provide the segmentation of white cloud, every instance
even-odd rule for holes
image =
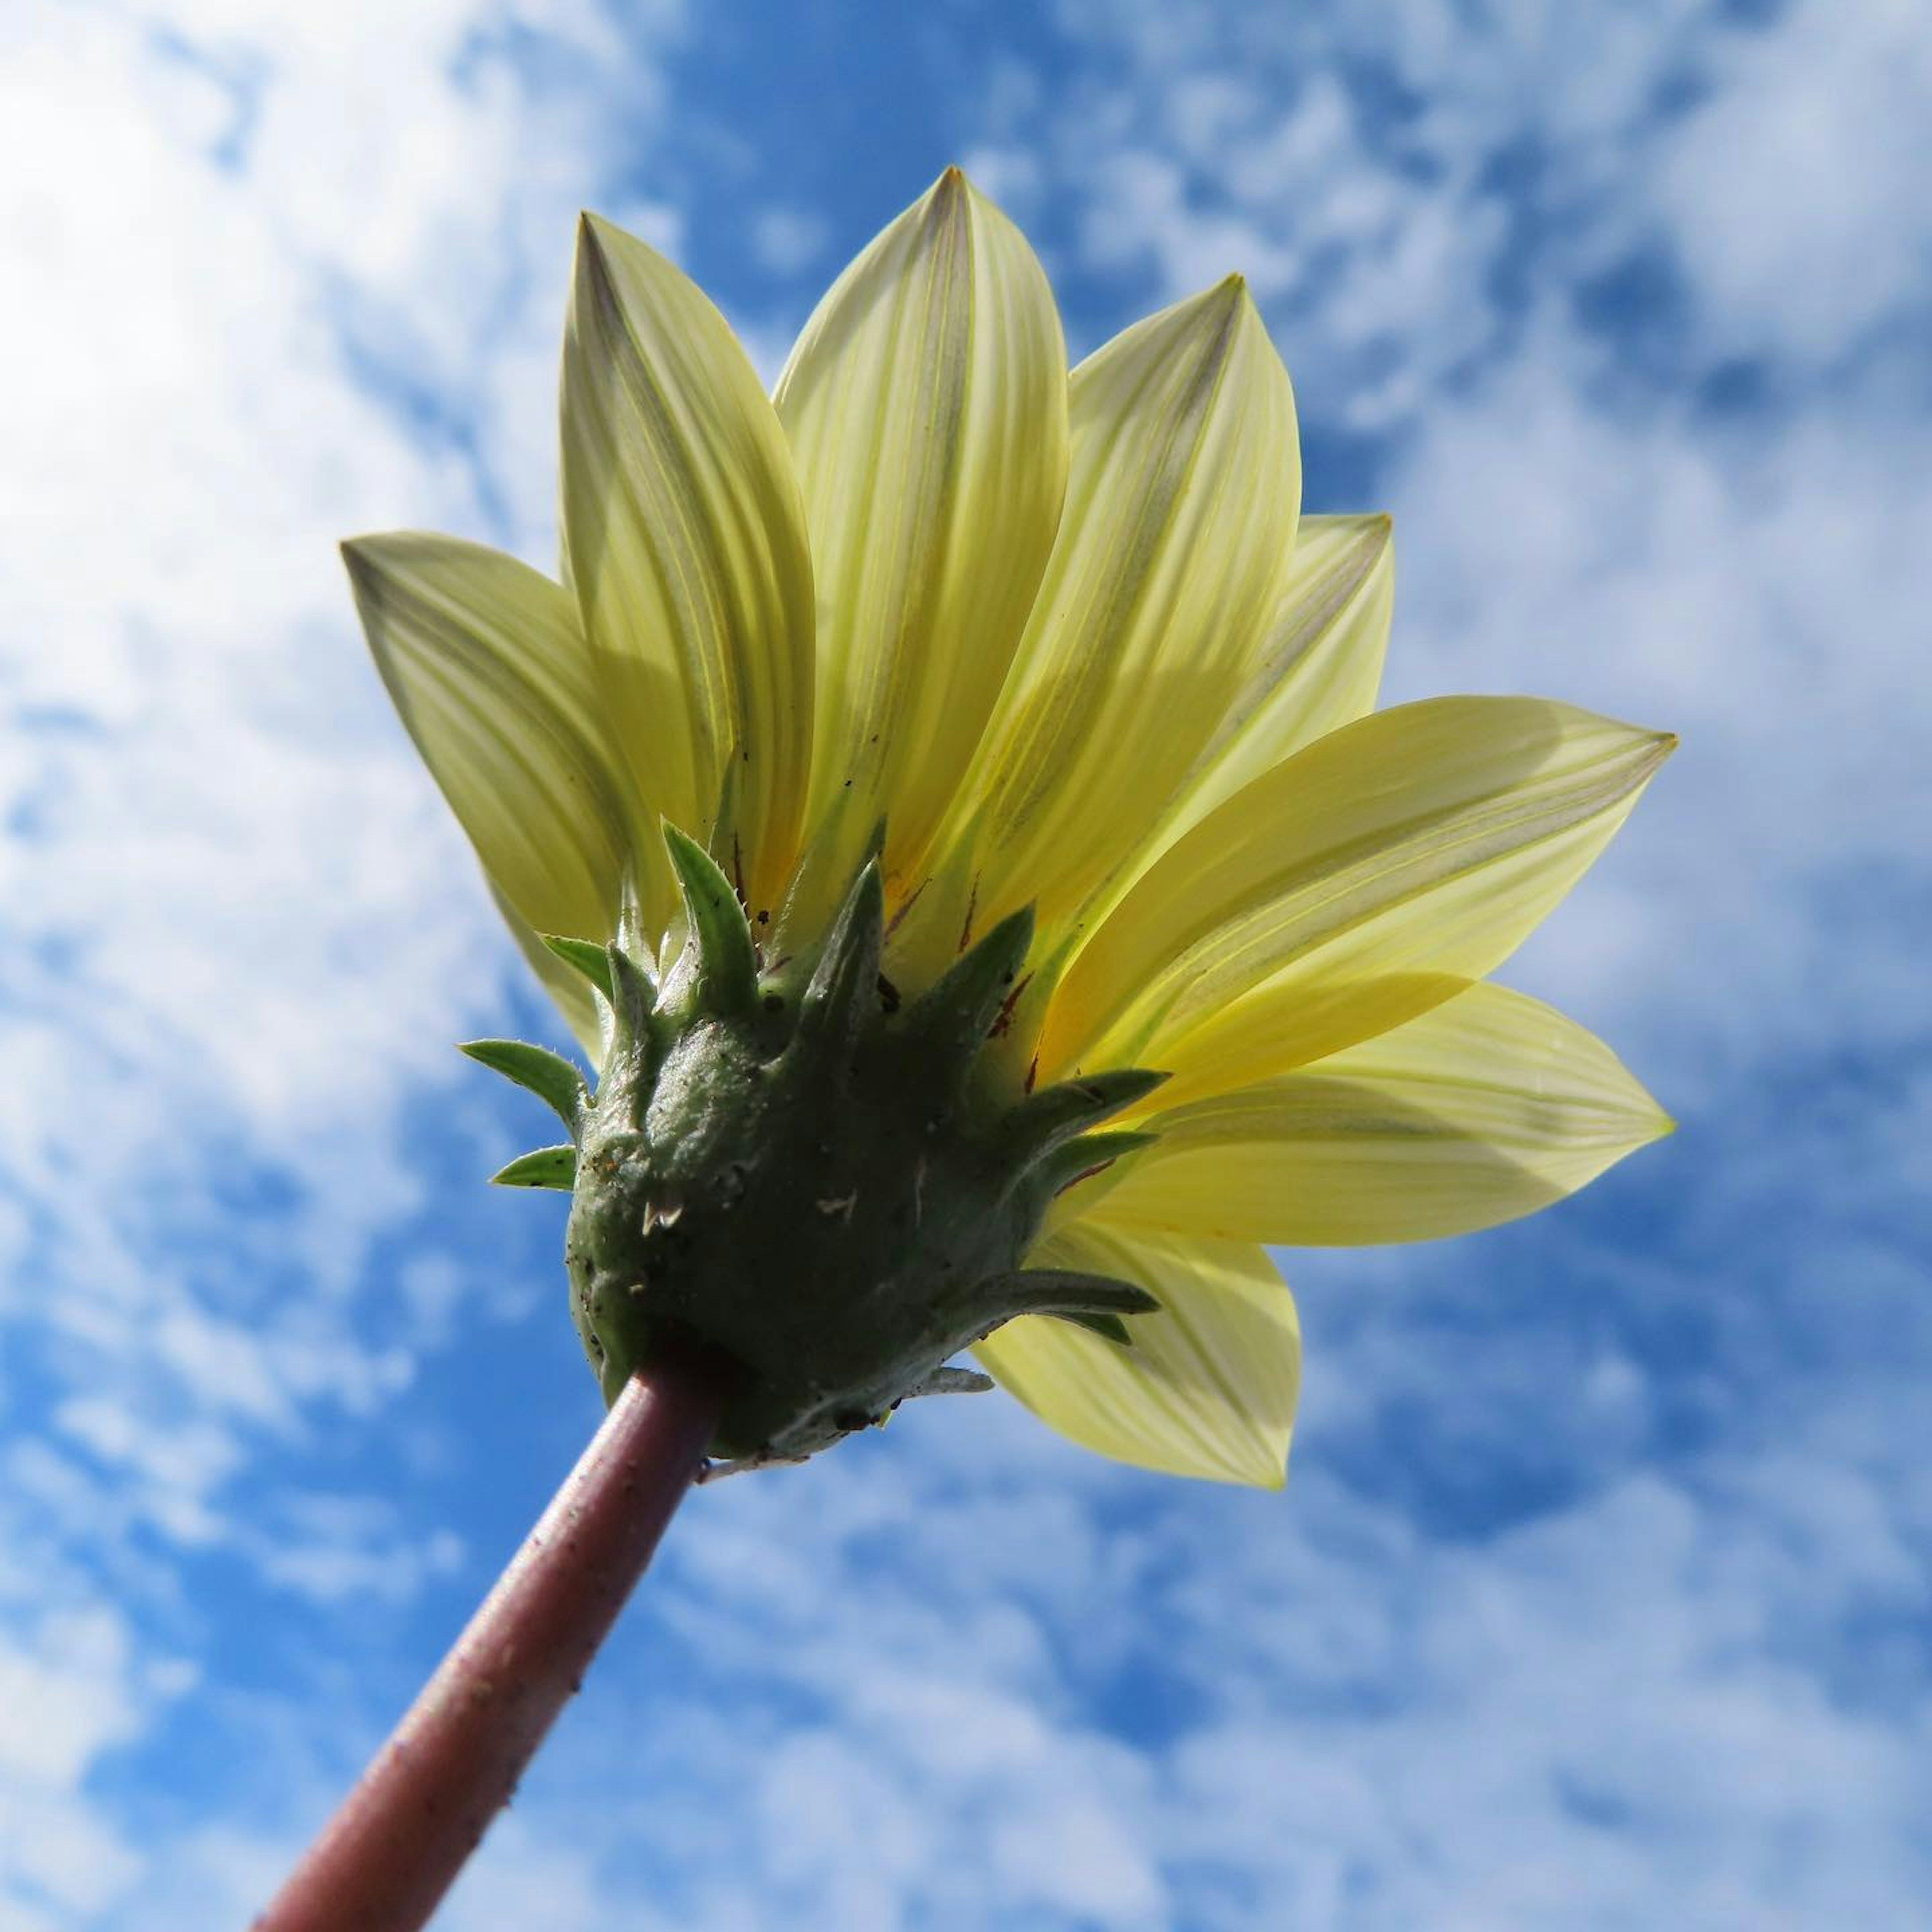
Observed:
[[[482,530],[484,484],[469,458],[382,405],[345,360],[363,311],[461,408],[501,355],[554,340],[576,194],[596,182],[595,113],[552,119],[500,64],[465,50],[472,9],[264,10],[208,4],[171,15],[165,40],[105,10],[71,14],[18,49],[3,81],[8,215],[24,299],[8,312],[9,362],[34,374],[4,398],[4,693],[16,719],[7,798],[20,829],[0,846],[14,970],[27,974],[8,1016],[9,1054],[29,1072],[4,1118],[10,1173],[77,1248],[88,1289],[55,1316],[110,1363],[142,1322],[141,1359],[200,1410],[274,1426],[320,1397],[360,1406],[392,1393],[406,1364],[362,1346],[343,1306],[367,1234],[417,1197],[390,1144],[406,1082],[434,1080],[460,1012],[488,1007],[505,960],[457,840],[388,722],[354,641],[334,547],[346,523],[427,522]],[[148,1215],[227,1221],[212,1163],[288,1174],[261,1269],[291,1261],[310,1278],[304,1311],[209,1305],[129,1250]],[[524,22],[567,37],[585,58],[616,55],[594,8]],[[232,112],[245,127],[245,166],[230,166],[208,145]],[[650,100],[650,70],[634,63],[610,80]],[[548,497],[542,466],[516,484],[528,506]],[[517,518],[518,537],[544,537],[548,508]],[[87,1094],[78,1113],[28,1098]],[[541,383],[514,406],[547,416]],[[238,109],[216,69],[242,76]]]
[[[1886,0],[1852,10],[1810,0],[1780,22],[1777,32],[1730,46],[1715,66],[1718,86],[1660,155],[1652,192],[1681,251],[1684,268],[1713,322],[1740,351],[1789,354],[1808,364],[1838,364],[1901,308],[1924,314],[1932,271],[1932,212],[1919,186],[1932,171],[1932,130],[1923,108],[1932,85],[1932,46],[1922,10],[1905,0]]]
[[[548,544],[554,355],[575,209],[647,146],[664,112],[652,56],[676,22],[668,8],[616,26],[595,4],[281,7],[186,0],[165,11],[34,6],[10,17],[0,83],[0,229],[8,235],[10,298],[0,330],[14,380],[0,395],[0,1036],[10,1073],[0,1117],[8,1268],[0,1298],[10,1368],[8,1534],[40,1558],[0,1600],[0,1808],[8,1817],[0,1912],[72,1924],[125,1892],[139,1864],[86,1780],[160,1718],[134,1614],[181,1618],[175,1556],[222,1548],[274,1588],[326,1604],[400,1602],[458,1562],[457,1540],[405,1529],[393,1506],[244,1490],[267,1453],[389,1402],[448,1325],[418,1292],[416,1330],[364,1292],[368,1244],[422,1198],[404,1136],[406,1105],[454,1077],[446,1043],[496,1004],[511,962],[462,848],[388,718],[356,641],[334,546],[352,528],[421,523]],[[544,44],[560,91],[510,50]],[[466,1096],[448,1125],[482,1119]]]
[[[142,1862],[81,1789],[94,1760],[137,1733],[146,1702],[136,1680],[134,1640],[125,1620],[112,1611],[68,1603],[59,1613],[9,1618],[12,1632],[0,1635],[0,1914],[12,1910],[32,1924],[32,1910],[43,1904],[70,1913],[98,1910],[133,1882]]]
[[[754,256],[771,274],[781,278],[792,278],[812,267],[822,257],[829,242],[829,226],[824,218],[812,211],[776,206],[760,212],[751,221],[748,238]]]

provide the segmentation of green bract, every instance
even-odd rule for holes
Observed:
[[[1022,982],[1034,921],[1024,911],[995,926],[922,995],[904,1003],[881,974],[884,902],[875,859],[861,867],[820,949],[761,970],[747,918],[728,880],[700,846],[670,826],[664,835],[689,921],[689,940],[661,988],[619,940],[595,956],[560,946],[596,984],[610,1016],[602,1078],[591,1097],[557,1057],[516,1042],[476,1042],[465,1051],[547,1099],[572,1128],[577,1147],[541,1150],[502,1171],[500,1182],[574,1188],[566,1246],[574,1322],[608,1400],[658,1355],[698,1345],[727,1357],[736,1374],[715,1448],[731,1458],[796,1460],[881,1418],[906,1396],[958,1383],[938,1373],[946,1359],[1021,1314],[1059,1316],[1128,1344],[1126,1317],[1158,1306],[1146,1290],[1121,1280],[1021,1264],[1056,1193],[1148,1138],[1086,1131],[1152,1092],[1162,1076],[1125,1069],[1028,1093],[986,1049]]]

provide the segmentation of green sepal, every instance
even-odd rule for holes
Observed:
[[[649,976],[622,946],[613,940],[606,950],[611,984],[611,1026],[596,1097],[597,1119],[600,1129],[636,1128],[640,1124],[659,1067],[662,1044],[654,1026],[655,988]]]
[[[801,999],[798,1017],[799,1038],[842,1051],[850,1049],[868,1014],[876,1010],[884,923],[884,893],[878,860],[869,857],[861,866],[833,922],[825,946]]]
[[[574,1145],[563,1144],[533,1150],[511,1162],[491,1177],[491,1184],[530,1188],[545,1188],[570,1192],[574,1189],[578,1155]]]
[[[934,1370],[907,1392],[907,1400],[942,1395],[990,1393],[996,1385],[992,1378],[982,1372],[944,1364]]]
[[[928,1036],[949,1058],[958,1059],[974,1052],[984,1042],[1022,982],[1020,976],[1034,936],[1034,908],[1028,904],[998,923],[960,956],[940,979],[914,1003],[905,1018],[907,1031]]]
[[[662,830],[671,865],[679,881],[691,928],[691,944],[696,956],[695,994],[699,1006],[722,1016],[749,1013],[757,1005],[757,956],[749,926],[734,886],[703,847],[667,820]]]
[[[583,939],[550,934],[539,934],[542,942],[550,952],[580,974],[608,1001],[613,995],[606,949],[602,944]]]
[[[1024,1184],[1038,1190],[1042,1201],[1052,1199],[1076,1182],[1104,1169],[1120,1159],[1154,1143],[1160,1136],[1150,1132],[1120,1130],[1081,1136],[1062,1142],[1034,1163],[1024,1175]]]
[[[1084,1132],[1148,1095],[1169,1078],[1166,1072],[1126,1067],[1065,1081],[1033,1093],[1012,1108],[1000,1124],[999,1133],[1010,1156],[1018,1164],[1028,1165],[1075,1136]]]
[[[613,1054],[627,1054],[648,1040],[656,995],[655,983],[631,954],[614,940],[604,949],[613,1024],[608,1050]]]
[[[1161,1306],[1157,1298],[1137,1284],[1079,1271],[1042,1269],[1023,1270],[997,1280],[989,1286],[999,1297],[1010,1302],[1016,1313],[1041,1313],[1070,1318],[1098,1315],[1117,1316],[1153,1312]]]
[[[634,868],[622,880],[616,932],[614,943],[622,948],[636,962],[656,960],[656,940],[646,924]],[[652,984],[652,1003],[656,1001],[656,986],[649,970],[640,963],[638,969]]]
[[[587,1095],[580,1072],[570,1060],[546,1048],[527,1042],[505,1040],[484,1040],[463,1043],[458,1050],[541,1098],[558,1114],[575,1142],[580,1138]]]
[[[1118,1316],[1147,1316],[1161,1306],[1161,1299],[1134,1281],[1118,1281],[1112,1275],[1088,1275],[1073,1268],[1023,1268],[1017,1275],[1006,1275],[1004,1284],[1024,1295],[1024,1305],[1044,1315],[1113,1313]]]

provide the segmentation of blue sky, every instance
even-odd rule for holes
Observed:
[[[962,160],[1042,249],[1076,349],[1233,268],[1247,273],[1298,385],[1311,508],[1392,508],[1400,573],[1388,694],[1529,690],[1679,730],[1685,744],[1610,854],[1507,975],[1611,1038],[1682,1126],[1570,1205],[1491,1235],[1417,1248],[1286,1256],[1308,1349],[1303,1416],[1284,1495],[1192,1487],[1082,1458],[1002,1397],[927,1406],[815,1466],[708,1490],[688,1510],[579,1703],[438,1924],[451,1931],[932,1928],[1834,1928],[1932,1921],[1932,1297],[1927,1294],[1932,1066],[1925,559],[1932,554],[1932,26],[1910,0],[1557,8],[1408,0],[1333,8],[954,0],[917,10],[718,4],[23,0],[0,23],[0,1932],[166,1932],[242,1922],[467,1613],[597,1416],[561,1300],[556,1204],[489,1193],[482,1178],[536,1130],[530,1108],[449,1049],[478,1032],[552,1034],[365,662],[333,548],[350,531],[417,524],[551,554],[555,363],[573,216],[588,204],[671,249],[716,293],[767,373],[836,267],[948,161]]]

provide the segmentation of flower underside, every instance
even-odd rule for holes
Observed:
[[[602,1072],[593,1093],[567,1060],[514,1041],[469,1049],[551,1102],[572,1135],[498,1178],[574,1191],[566,1245],[574,1317],[608,1395],[658,1350],[703,1343],[737,1365],[719,1451],[754,1460],[807,1455],[912,1395],[967,1382],[946,1361],[961,1349],[1058,1429],[1125,1460],[1226,1480],[1280,1481],[1299,1381],[1294,1309],[1262,1245],[1409,1240],[1491,1225],[1560,1198],[1669,1125],[1609,1049],[1551,1010],[1487,980],[1622,824],[1672,741],[1556,702],[1458,697],[1373,711],[1392,602],[1392,549],[1385,518],[1301,516],[1293,397],[1253,305],[1234,278],[1130,328],[1069,374],[1050,290],[1018,231],[952,170],[849,267],[819,306],[769,400],[721,316],[676,268],[606,224],[584,224],[564,356],[562,581],[470,544],[406,533],[345,547],[377,665],[526,955]]]
[[[566,1248],[579,1334],[610,1396],[665,1347],[703,1344],[738,1371],[718,1442],[722,1454],[752,1460],[799,1460],[932,1388],[947,1359],[1022,1314],[1058,1317],[1125,1345],[1124,1316],[1148,1312],[1154,1298],[1132,1283],[1022,1264],[1051,1200],[1121,1142],[1085,1131],[1153,1091],[1160,1077],[1128,1070],[1019,1093],[986,1064],[984,1052],[1022,970],[1033,923],[1026,913],[1004,920],[919,998],[903,1002],[880,974],[884,902],[876,862],[862,866],[817,954],[760,971],[748,923],[728,880],[699,848],[674,830],[668,838],[689,909],[692,939],[662,990],[619,942],[607,947],[598,982],[614,1018],[597,1094],[576,1108],[573,1204]]]

